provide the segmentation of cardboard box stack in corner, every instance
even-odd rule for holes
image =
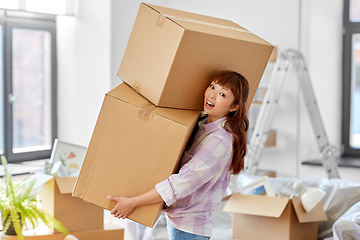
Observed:
[[[318,240],[318,221],[327,221],[327,217],[320,202],[314,209],[306,213],[301,204],[300,198],[272,197],[257,195],[251,195],[233,194],[224,207],[223,211],[228,212],[233,212],[233,239],[247,239],[260,240],[264,239],[271,240]]]
[[[250,82],[250,94],[247,107],[248,109],[273,49],[272,45],[238,25],[230,21],[142,3],[139,10],[118,74],[124,82],[106,94],[85,159],[72,195],[110,210],[117,204],[106,199],[108,195],[131,197],[147,192],[160,182],[176,172],[186,146],[203,108],[203,99],[204,93],[214,75],[223,70],[232,70],[242,73]],[[161,212],[164,204],[153,204],[135,209],[128,218],[152,228]]]

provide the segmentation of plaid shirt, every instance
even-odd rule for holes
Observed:
[[[179,173],[173,174],[167,179],[159,183],[155,187],[167,206],[164,210],[173,227],[183,231],[205,236],[211,236],[212,228],[212,212],[220,205],[230,181],[231,172],[229,170],[232,158],[232,135],[223,128],[223,123],[225,117],[214,122],[207,124],[207,118],[199,122],[199,129],[192,141],[189,149],[185,152],[181,162],[181,167]]]

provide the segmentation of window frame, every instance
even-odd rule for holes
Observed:
[[[0,24],[2,27],[2,35],[0,35],[2,41],[0,41],[2,43],[2,47],[1,45],[0,48],[2,48],[2,56],[0,53],[0,59],[1,57],[0,64],[3,64],[2,69],[2,74],[0,77],[1,79],[2,77],[2,81],[0,81],[0,85],[4,86],[1,88],[0,88],[2,92],[0,95],[1,96],[3,97],[2,101],[0,101],[0,104],[2,104],[2,111],[0,114],[4,115],[3,116],[3,126],[0,125],[1,128],[3,128],[2,131],[4,135],[2,136],[0,134],[0,137],[3,137],[2,141],[3,143],[3,145],[0,149],[2,148],[3,152],[0,150],[0,154],[5,154],[5,145],[6,133],[5,128],[6,130],[5,123],[6,119],[5,114],[5,67],[5,20],[2,16],[3,15],[3,11],[1,12],[0,13]],[[1,165],[1,160],[0,163]]]
[[[360,157],[360,149],[351,147],[350,143],[350,139],[351,109],[351,92],[352,58],[352,35],[356,33],[360,33],[360,22],[350,22],[350,0],[344,0],[343,25],[343,73],[342,106],[342,156],[347,157]]]
[[[4,99],[3,97],[4,105],[4,131],[4,154],[7,158],[9,163],[21,162],[25,161],[45,159],[50,157],[52,148],[52,144],[49,149],[29,152],[13,153],[13,137],[12,114],[12,105],[9,101],[9,96],[12,92],[12,29],[16,28],[48,31],[51,36],[51,119],[51,143],[53,143],[57,135],[57,106],[56,79],[57,75],[56,62],[56,24],[55,15],[27,13],[16,11],[4,10],[5,14],[0,17],[0,23],[3,22],[3,42],[4,56],[2,56],[4,60]]]

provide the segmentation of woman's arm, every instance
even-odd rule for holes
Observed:
[[[118,218],[123,218],[123,219],[129,216],[132,211],[137,207],[150,204],[163,202],[163,200],[160,195],[156,190],[155,188],[154,188],[149,191],[143,194],[133,197],[129,198],[125,197],[120,197],[108,196],[107,198],[110,200],[116,201],[117,202],[116,206],[112,209],[111,214]]]
[[[177,201],[186,197],[194,193],[199,188],[209,181],[214,178],[215,173],[224,168],[228,161],[231,161],[231,147],[229,150],[229,141],[226,141],[222,138],[214,136],[210,138],[203,143],[193,157],[185,164],[181,167],[178,173],[172,175],[167,179],[159,183],[155,187],[168,207]]]

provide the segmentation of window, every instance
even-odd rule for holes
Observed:
[[[1,0],[0,3],[0,8],[7,9],[25,11],[30,12],[34,12],[51,14],[62,15],[66,14],[69,15],[73,15],[75,8],[75,0]]]
[[[66,9],[65,6],[66,0],[55,0],[57,1],[51,0],[52,1],[46,0],[26,0],[26,9],[27,11],[38,12],[56,14],[64,14],[66,13]]]
[[[3,154],[4,154],[4,138],[5,134],[4,129],[4,90],[3,92],[4,86],[4,59],[4,53],[3,48],[4,44],[3,41],[4,37],[3,30],[4,26],[3,22],[0,22],[0,87],[0,114],[0,155]]]
[[[343,132],[342,136],[343,150],[343,156],[360,156],[360,0],[346,0],[344,7],[344,17],[343,66],[343,116],[342,125]]]
[[[1,75],[0,80],[4,90],[0,94],[1,98],[0,103],[1,103],[0,110],[4,113],[0,119],[1,126],[0,133],[0,152],[3,152],[10,162],[14,162],[49,158],[51,153],[52,144],[56,136],[56,65],[55,61],[56,57],[55,34],[56,26],[54,17],[32,14],[30,19],[24,14],[21,18],[12,16],[12,12],[6,12],[0,19],[1,27],[0,34],[1,38],[0,59],[0,71]],[[19,16],[19,12],[14,15]]]

